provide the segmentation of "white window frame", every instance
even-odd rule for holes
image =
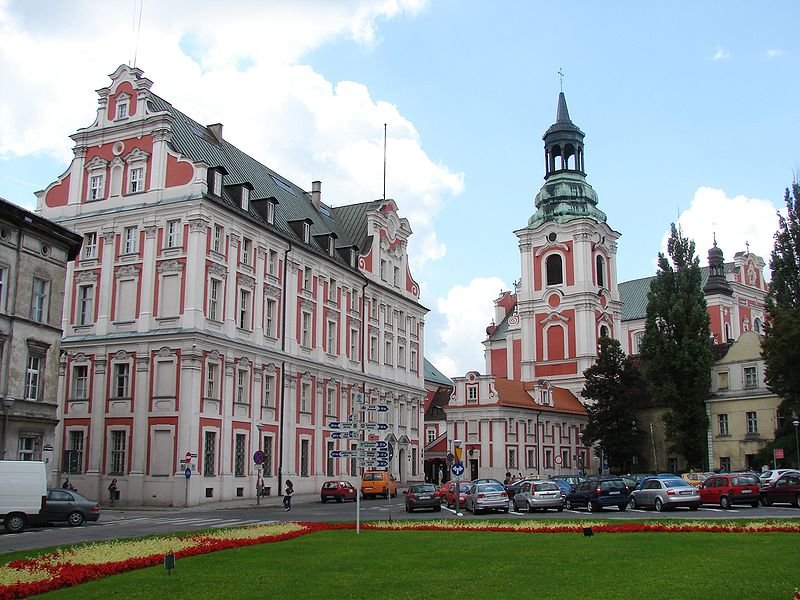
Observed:
[[[209,277],[208,302],[208,319],[215,321],[222,321],[221,304],[222,291],[223,287],[223,281],[215,277]]]
[[[311,267],[305,267],[303,271],[303,291],[311,291],[311,287],[313,282],[313,273]]]
[[[758,415],[756,411],[746,411],[746,434],[758,434]]]
[[[86,260],[93,260],[98,258],[98,237],[97,232],[88,232],[84,234],[83,253],[83,258]]]
[[[249,266],[252,266],[251,261],[253,257],[253,243],[252,239],[245,237],[242,238],[241,257],[241,264]]]
[[[116,100],[116,109],[115,120],[124,120],[129,118],[130,114],[130,100],[127,94],[121,94]]]
[[[278,255],[277,251],[273,250],[269,250],[268,257],[269,255],[268,262],[268,275],[272,276],[276,276],[277,272],[277,267]]]
[[[41,396],[41,386],[44,367],[44,357],[29,352],[26,365],[24,395],[24,400],[38,401]]]
[[[224,237],[224,227],[218,224],[214,226],[214,231],[212,241],[212,251],[222,254],[223,243]]]
[[[144,184],[145,166],[138,166],[129,167],[128,174],[129,172],[128,193],[131,194],[139,193],[144,191]]]
[[[310,311],[303,310],[301,313],[301,336],[300,345],[305,348],[311,348],[312,324],[312,316]]]
[[[124,227],[124,254],[135,254],[138,249],[138,228],[135,226]]]
[[[303,225],[303,240],[305,244],[309,243],[310,239],[310,225],[308,222],[304,222]]]
[[[131,398],[131,364],[128,362],[117,362],[113,364],[113,376],[111,394],[111,398]]]
[[[109,434],[109,475],[124,475],[127,471],[127,461],[128,431],[125,429],[110,429]]]
[[[300,412],[305,413],[311,413],[311,396],[312,386],[310,382],[302,381],[300,388]]]
[[[276,337],[275,333],[277,313],[277,300],[269,297],[265,299],[265,315],[264,334],[269,337]]]
[[[336,399],[337,398],[336,389],[334,386],[329,386],[331,387],[326,388],[326,416],[336,416],[337,412]]]
[[[246,186],[242,186],[241,190],[241,208],[246,211],[250,210],[249,209],[250,189]]]
[[[271,225],[274,224],[275,210],[275,202],[267,202],[266,209],[267,213],[266,215],[267,223]]]
[[[219,393],[220,389],[219,380],[219,374],[221,371],[220,364],[216,362],[209,362],[206,364],[205,391],[205,397],[209,399],[219,400]]]
[[[350,328],[350,351],[349,358],[352,360],[357,360],[359,355],[359,346],[360,334],[359,329],[355,328]]]
[[[30,315],[31,320],[41,323],[47,323],[49,315],[49,301],[50,281],[39,277],[34,276],[32,282],[31,308]]]
[[[100,200],[105,197],[104,193],[105,173],[97,173],[99,174],[90,175],[89,180],[90,186],[90,200]]]
[[[76,400],[84,400],[88,399],[89,393],[89,364],[77,364],[72,366],[71,399]]]
[[[213,180],[212,193],[219,197],[222,195],[223,173],[219,170],[215,170],[213,176]]]
[[[337,280],[334,278],[330,278],[328,288],[328,301],[335,303],[336,301],[337,293]]]
[[[393,346],[392,341],[387,339],[385,340],[384,357],[384,365],[392,365],[394,357],[393,354]]]
[[[402,368],[406,368],[406,347],[402,344],[398,344],[397,351],[398,352],[397,357],[397,366]]]
[[[166,248],[177,248],[181,247],[181,241],[182,227],[180,219],[167,220],[165,231],[166,231]]]
[[[758,374],[757,367],[753,366],[748,366],[743,368],[743,380],[744,388],[749,389],[758,387]]]
[[[84,284],[77,287],[77,304],[76,325],[80,326],[91,325],[94,321],[94,312],[95,288],[94,284]]]
[[[263,406],[266,408],[273,408],[275,405],[275,397],[277,378],[275,374],[266,372],[263,374],[264,388],[264,402]]]
[[[326,350],[328,354],[335,354],[337,349],[337,333],[338,325],[336,321],[330,319],[327,320],[326,335]]]
[[[726,436],[730,435],[729,430],[728,414],[718,414],[718,435],[722,436]]]
[[[248,330],[252,330],[252,290],[240,286],[239,291],[239,297],[237,319],[237,324],[240,329]]]
[[[240,404],[249,404],[249,369],[239,367],[236,372],[236,402]]]

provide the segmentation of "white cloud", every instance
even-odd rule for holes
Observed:
[[[430,361],[441,371],[449,377],[461,376],[470,370],[485,371],[485,365],[482,342],[486,337],[486,327],[490,324],[494,314],[493,302],[498,296],[500,291],[510,288],[498,277],[474,278],[466,285],[457,285],[449,290],[446,297],[437,299],[437,308],[446,321],[438,332],[441,343],[434,345],[441,349],[436,353],[428,352]]]
[[[716,61],[730,59],[730,53],[721,47],[717,47],[717,48],[712,58],[712,60]]]
[[[383,124],[388,126],[387,196],[397,200],[402,215],[411,221],[416,232],[409,249],[415,266],[444,257],[445,246],[435,241],[434,221],[444,202],[462,191],[464,178],[428,156],[413,124],[392,103],[372,98],[366,86],[353,81],[331,82],[301,61],[307,53],[341,37],[369,47],[379,43],[377,26],[381,20],[415,15],[425,8],[427,0],[297,0],[287,3],[238,0],[230,6],[211,0],[144,3],[141,31],[135,46],[134,15],[115,3],[30,1],[13,5],[0,0],[0,70],[3,74],[3,94],[0,100],[0,157],[44,153],[69,161],[72,145],[68,135],[92,122],[96,105],[95,89],[108,84],[107,74],[129,60],[137,46],[136,64],[154,84],[153,91],[202,124],[223,122],[225,138],[305,189],[315,180],[323,181],[323,201],[334,206],[377,199],[383,194]]]
[[[694,240],[697,255],[702,266],[707,266],[707,250],[712,247],[715,233],[718,247],[723,250],[726,261],[731,261],[736,252],[746,251],[748,243],[750,252],[763,258],[767,264],[774,244],[773,235],[778,227],[777,210],[771,201],[746,197],[742,195],[730,197],[722,190],[705,187],[700,187],[696,191],[690,207],[680,214],[678,222],[684,236]],[[662,238],[661,251],[666,254],[666,246],[669,235],[668,230]],[[768,269],[765,269],[765,276],[769,277]]]
[[[765,53],[766,58],[771,59],[780,57],[784,55],[785,51],[782,49],[768,49]]]

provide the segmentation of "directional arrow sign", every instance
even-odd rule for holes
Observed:
[[[388,448],[388,442],[383,440],[376,441],[365,441],[359,442],[359,448]]]
[[[359,461],[359,467],[388,467],[388,461],[384,460],[376,460],[367,459]]]
[[[379,405],[366,405],[362,407],[362,410],[369,411],[388,412],[389,408],[388,405],[383,405],[377,404]]]
[[[388,451],[370,450],[360,450],[358,455],[367,458],[375,458],[388,459],[389,455]]]
[[[387,430],[389,426],[388,424],[384,423],[378,423],[378,430]]]
[[[361,428],[360,426],[365,424],[353,422],[341,422],[336,421],[328,423],[328,427],[332,429],[345,430],[357,430]]]
[[[464,468],[463,464],[461,462],[457,462],[451,467],[451,471],[454,475],[459,476],[463,474],[465,469]]]
[[[358,451],[354,450],[333,450],[329,452],[329,456],[332,458],[350,457],[359,456]]]
[[[330,436],[333,439],[348,439],[357,438],[360,434],[356,431],[333,431]]]
[[[359,420],[359,418],[354,414],[350,414],[349,416],[348,414],[347,420],[350,422],[358,422]]]

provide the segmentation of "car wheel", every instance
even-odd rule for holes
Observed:
[[[565,507],[561,506],[557,508],[558,513],[559,512],[563,512],[564,508]]]
[[[767,506],[772,506],[773,502],[773,500],[767,496],[763,496],[765,497],[762,497],[762,502]]]
[[[722,509],[729,509],[731,505],[729,498],[726,496],[722,496],[720,499],[720,505]]]
[[[321,496],[321,503],[326,503],[327,501],[327,497]]]
[[[795,497],[793,504],[794,507],[800,508],[800,494]]]
[[[565,503],[565,508],[568,510],[572,510],[573,507],[571,502],[570,500],[566,500]]]
[[[412,510],[407,503],[405,506],[405,511],[409,513],[413,512],[412,511]]]
[[[17,533],[21,532],[24,528],[26,523],[24,516],[20,514],[12,514],[6,516],[4,522],[4,527],[8,533]]]
[[[750,503],[753,508],[755,508],[759,507],[760,502],[758,501],[754,501]]]
[[[695,511],[699,509],[699,504],[693,504],[689,506],[690,510]]]
[[[437,512],[441,512],[441,505],[434,507],[434,511]]]
[[[339,503],[343,503],[344,499],[344,496],[342,495],[338,496],[337,495],[336,502]]]
[[[626,511],[627,507],[627,504],[625,503],[621,503],[623,504],[619,504],[618,507],[619,511],[623,512]]]
[[[84,515],[81,512],[75,511],[69,514],[67,518],[67,523],[73,527],[82,525],[84,523],[85,519]]]
[[[534,508],[532,504],[528,503],[527,507],[527,511],[530,513],[535,512],[536,509]]]
[[[660,498],[656,498],[654,504],[655,510],[659,512],[663,512],[664,511],[664,507],[663,502]]]
[[[635,497],[630,497],[628,504],[628,507],[631,509],[637,509],[637,503]]]
[[[591,513],[596,511],[597,509],[597,507],[590,501],[588,501],[587,504],[587,511]]]

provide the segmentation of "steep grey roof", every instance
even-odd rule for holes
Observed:
[[[453,382],[443,374],[426,359],[424,359],[424,381],[431,381],[443,385],[453,386]]]
[[[331,210],[339,225],[340,229],[349,240],[361,250],[366,250],[368,245],[367,240],[369,237],[367,227],[367,211],[381,201],[373,201],[364,203],[335,207]]]
[[[173,117],[171,149],[196,161],[203,161],[211,167],[223,167],[227,173],[224,177],[224,189],[221,199],[213,195],[207,196],[210,201],[220,202],[233,211],[246,214],[239,206],[238,198],[233,197],[228,186],[249,183],[253,186],[247,216],[265,228],[274,230],[294,243],[303,244],[302,239],[288,223],[308,219],[311,224],[311,241],[306,247],[347,267],[349,263],[336,253],[333,257],[328,256],[327,248],[313,236],[336,234],[335,246],[339,248],[356,245],[351,236],[357,231],[353,228],[343,229],[329,206],[322,203],[318,212],[311,203],[311,194],[242,151],[224,139],[218,140],[209,129],[190,118],[159,96],[152,94],[148,102],[150,111],[169,113]],[[272,198],[278,201],[273,225],[267,224],[265,200]]]
[[[651,284],[655,276],[648,277],[619,283],[618,287],[622,304],[622,321],[642,319],[646,318],[647,298]],[[701,289],[705,287],[709,274],[709,266],[701,267]],[[735,268],[734,263],[725,263],[725,272],[732,272]]]

